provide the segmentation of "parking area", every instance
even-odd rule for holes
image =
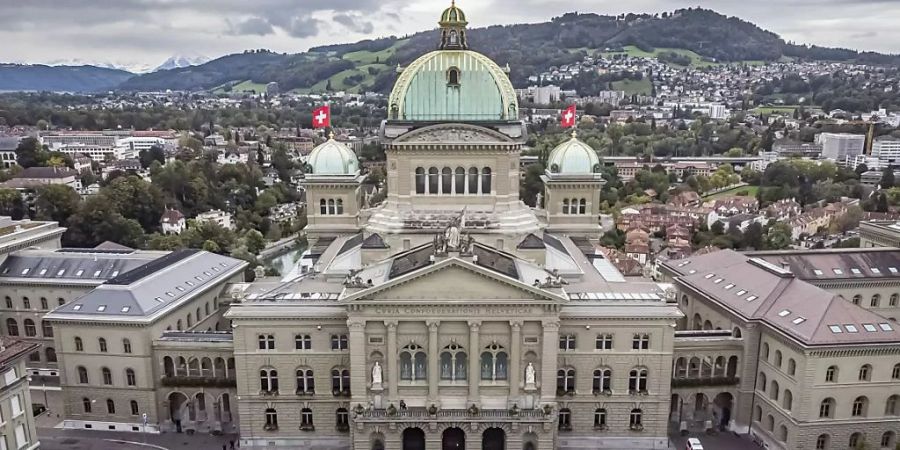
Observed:
[[[704,450],[759,450],[763,448],[753,442],[745,435],[735,435],[732,433],[719,433],[714,435],[710,435],[699,433],[693,433],[687,436],[682,436],[677,434],[669,436],[676,450],[684,450],[689,437],[694,437],[699,439],[703,445]]]

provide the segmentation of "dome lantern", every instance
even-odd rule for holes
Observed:
[[[451,6],[443,11],[439,23],[441,30],[441,39],[440,50],[464,50],[468,48],[466,37],[466,27],[468,23],[464,12],[456,6],[455,0],[452,0]]]

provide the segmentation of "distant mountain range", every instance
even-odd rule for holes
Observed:
[[[134,77],[133,73],[120,70],[90,66],[57,66],[35,65],[0,64],[0,91],[43,91],[66,92],[101,92],[115,89],[127,80]]]
[[[673,13],[613,16],[570,13],[543,23],[497,26],[469,30],[470,48],[484,53],[502,65],[510,63],[512,82],[519,88],[528,84],[527,78],[548,68],[580,61],[585,54],[628,47],[651,53],[661,49],[677,49],[691,52],[693,58],[707,62],[772,61],[787,59],[855,62],[884,65],[900,65],[899,56],[788,43],[775,34],[735,17],[728,17],[706,9],[683,9]],[[344,90],[353,92],[389,90],[396,76],[395,66],[407,64],[420,55],[435,48],[438,34],[431,30],[400,38],[393,37],[315,48],[301,54],[281,54],[265,51],[250,51],[226,56],[207,62],[202,58],[173,57],[151,73],[134,76],[128,73],[91,72],[86,68],[56,67],[37,80],[19,76],[11,83],[0,71],[0,90],[46,90],[89,91],[115,89],[132,91],[141,90],[260,90],[267,82],[278,82],[281,90],[313,91]],[[35,71],[36,66],[5,66],[10,74],[19,71]],[[94,82],[84,79],[96,73],[98,79]],[[79,80],[70,84],[62,82],[70,78]],[[51,77],[52,72],[64,72]]]
[[[151,71],[152,72],[182,68],[201,65],[210,61],[210,58],[200,55],[177,55],[169,58],[163,63]]]

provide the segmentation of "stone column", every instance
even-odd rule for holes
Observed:
[[[351,383],[351,392],[353,404],[367,404],[366,398],[367,394],[368,374],[368,367],[366,359],[365,321],[355,319],[351,319],[347,322],[349,330],[349,340]]]
[[[398,382],[399,378],[398,365],[397,332],[398,321],[384,321],[387,331],[387,353],[385,356],[385,367],[388,384],[388,399],[396,399],[398,396]]]
[[[428,371],[427,378],[429,386],[428,391],[428,399],[429,403],[439,403],[439,391],[438,387],[439,379],[439,358],[438,337],[439,321],[426,321],[429,330],[428,343]]]
[[[521,333],[522,321],[510,321],[511,329],[511,335],[508,373],[510,388],[510,400],[514,403],[518,401],[519,393],[519,388],[520,382],[524,382],[524,374],[520,363],[522,359],[521,350]]]
[[[556,395],[556,373],[558,361],[559,329],[559,321],[543,321],[542,353],[541,360],[541,398],[541,403],[555,403]]]
[[[468,384],[469,388],[468,401],[469,405],[474,404],[480,404],[479,390],[480,376],[480,339],[479,330],[481,325],[481,321],[469,321],[468,324],[470,328],[469,345],[469,369]]]

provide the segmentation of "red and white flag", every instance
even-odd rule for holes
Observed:
[[[576,105],[573,104],[562,112],[561,119],[561,127],[565,128],[574,127],[576,123]]]
[[[320,107],[313,110],[313,127],[314,129],[330,127],[330,107],[327,105]]]

